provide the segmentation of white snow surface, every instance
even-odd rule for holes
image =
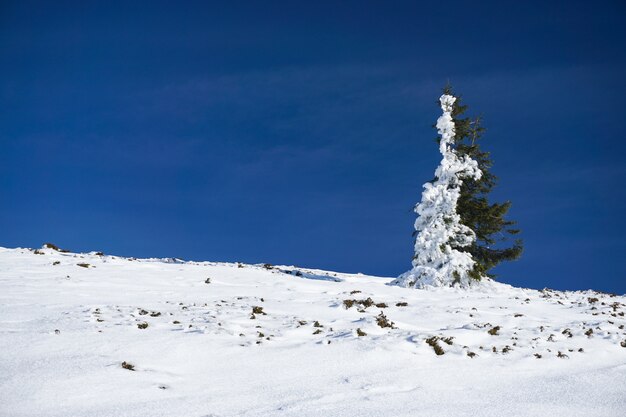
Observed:
[[[459,157],[453,147],[455,135],[455,126],[452,116],[453,106],[456,100],[454,96],[444,94],[439,98],[443,114],[438,119],[436,125],[441,138],[439,146],[442,159],[435,173],[436,181],[423,184],[422,200],[414,207],[418,217],[415,222],[416,237],[415,242],[415,254],[412,264],[412,269],[403,274],[394,281],[394,285],[417,288],[451,286],[455,285],[466,288],[477,282],[468,275],[475,263],[470,253],[458,250],[472,244],[476,238],[474,230],[461,223],[461,217],[456,211],[462,183],[465,178],[481,179],[482,174],[476,161],[468,156]]]
[[[594,292],[535,291],[489,281],[475,289],[440,288],[417,290],[388,285],[393,279],[302,268],[203,262],[186,262],[175,259],[137,259],[95,254],[62,253],[51,249],[0,249],[0,416],[300,416],[626,416],[626,297]],[[426,340],[435,336],[441,338],[433,342],[446,353],[438,356]],[[394,327],[379,327],[381,311]],[[123,362],[134,365],[134,371],[121,367]]]

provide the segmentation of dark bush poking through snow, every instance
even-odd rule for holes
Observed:
[[[426,343],[434,349],[435,353],[439,356],[445,354],[445,352],[442,347],[438,344],[439,338],[440,337],[434,336],[431,337],[425,340]]]
[[[121,363],[122,368],[132,371],[135,371],[135,366],[132,364],[125,361]]]
[[[489,334],[493,336],[497,335],[499,334],[500,326],[496,326],[494,327],[488,331]]]
[[[379,315],[376,317],[376,321],[379,327],[384,328],[389,327],[387,328],[395,329],[394,324],[394,323],[387,318],[382,311],[381,311]]]

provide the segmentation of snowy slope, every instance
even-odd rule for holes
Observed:
[[[626,416],[626,297],[592,292],[534,291],[492,282],[470,291],[448,289],[416,290],[386,285],[392,279],[298,268],[153,259],[132,259],[94,254],[62,253],[52,249],[0,249],[0,416],[475,416]],[[381,312],[394,327],[379,327]],[[428,340],[446,353],[438,356]],[[123,361],[134,366],[134,371],[122,367]]]

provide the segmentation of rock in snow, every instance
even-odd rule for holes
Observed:
[[[626,297],[594,292],[566,292],[517,288],[491,281],[472,289],[442,288],[413,290],[387,285],[393,279],[292,267],[126,258],[100,254],[79,254],[48,249],[0,249],[0,416],[415,416],[623,416],[626,409]]]

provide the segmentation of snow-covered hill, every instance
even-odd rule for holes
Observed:
[[[291,267],[182,261],[174,259],[136,259],[102,255],[65,253],[50,249],[0,249],[0,416],[493,416],[626,416],[626,297],[593,292],[534,291],[492,282],[470,291],[449,289],[413,290],[387,285],[392,279]]]

